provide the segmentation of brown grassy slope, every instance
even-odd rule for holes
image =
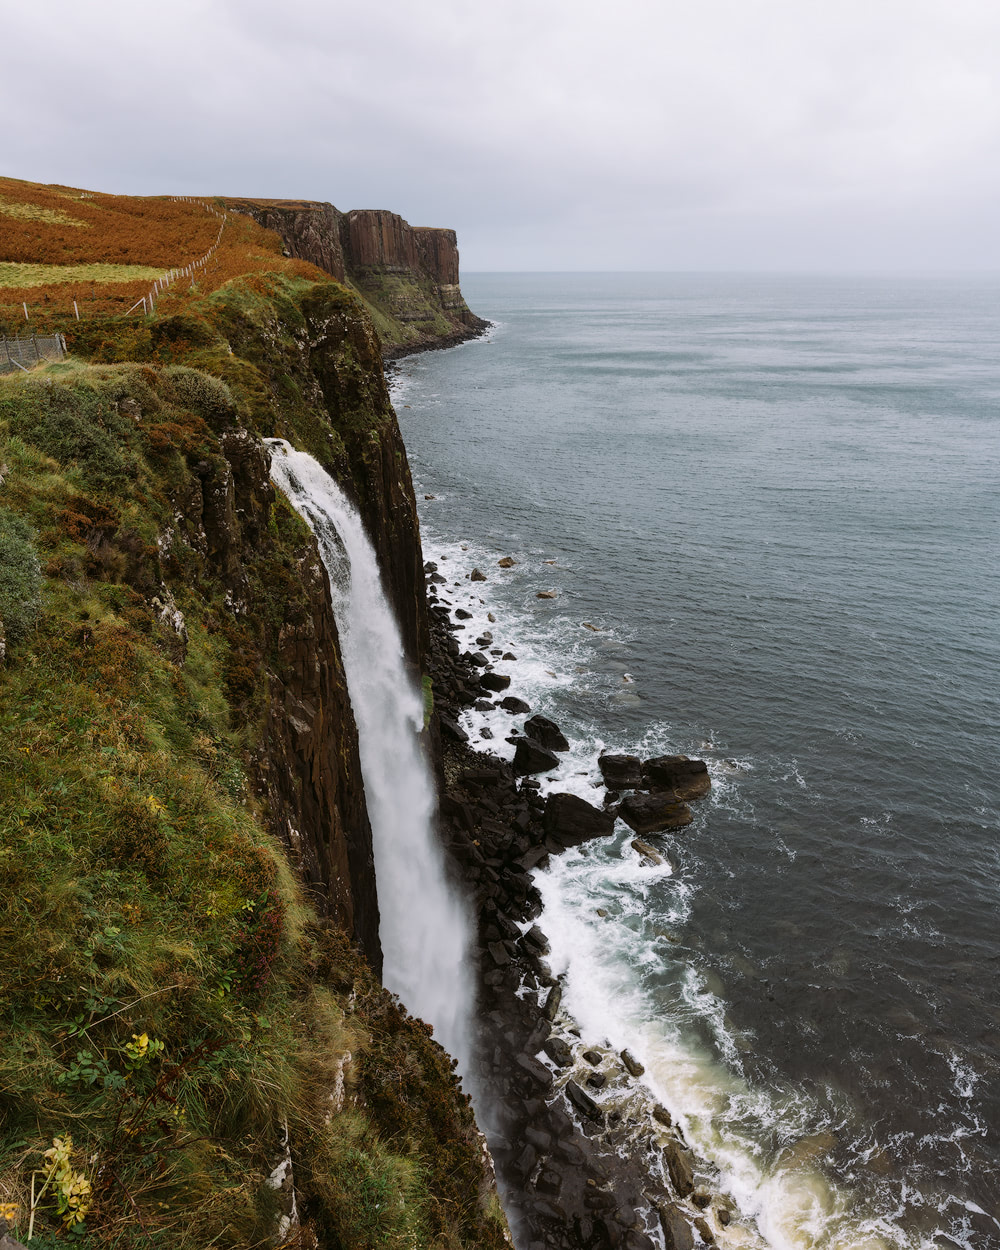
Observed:
[[[214,245],[220,222],[202,202],[174,201],[164,197],[116,196],[0,178],[0,262],[64,267],[86,264],[143,265],[163,271],[183,268],[203,256]],[[74,317],[74,300],[82,317],[121,315],[150,290],[151,281],[146,276],[133,281],[74,281],[69,269],[64,280],[46,273],[46,282],[0,288],[0,332],[26,329],[22,303],[28,304],[30,330],[65,329]],[[321,273],[303,262],[282,257],[280,240],[244,217],[229,217],[218,248],[209,263],[192,278],[177,279],[160,298],[159,312],[174,313],[235,277],[263,269],[319,279]]]

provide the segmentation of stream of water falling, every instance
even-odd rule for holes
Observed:
[[[358,731],[361,765],[372,830],[384,965],[383,984],[400,998],[409,1011],[433,1025],[437,1040],[458,1060],[460,1073],[469,1073],[469,1012],[473,994],[468,975],[469,922],[462,902],[447,882],[443,853],[434,830],[435,799],[433,781],[419,738],[423,723],[423,700],[407,672],[400,631],[382,587],[377,558],[360,517],[336,483],[311,456],[278,439],[267,440],[272,452],[271,477],[315,534],[328,575],[348,687]]]

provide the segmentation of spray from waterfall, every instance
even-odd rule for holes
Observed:
[[[271,477],[315,533],[328,574],[349,692],[358,729],[361,765],[373,838],[384,967],[383,980],[409,1010],[433,1025],[437,1039],[459,1062],[459,1071],[468,1072],[468,1017],[472,993],[467,961],[469,925],[462,903],[446,880],[444,857],[434,831],[435,788],[418,737],[423,724],[423,701],[406,668],[400,631],[383,590],[376,555],[357,512],[316,460],[277,439],[268,441],[272,451]]]

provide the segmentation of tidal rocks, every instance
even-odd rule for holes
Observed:
[[[595,807],[576,795],[568,793],[557,793],[549,796],[545,808],[544,825],[546,833],[553,837],[565,848],[578,845],[595,837],[610,835],[613,831],[615,820],[613,813]]]
[[[644,761],[642,765],[643,784],[649,789],[671,791],[676,800],[688,800],[704,796],[711,788],[711,782],[705,761],[693,759],[683,755],[665,755]]]
[[[599,1120],[603,1118],[600,1107],[574,1080],[569,1079],[564,1087],[564,1091],[572,1106],[584,1117],[593,1120]]]
[[[517,564],[517,561],[511,557],[507,556],[497,561],[498,567],[505,569],[509,569]]]
[[[536,593],[536,598],[541,599],[555,599],[557,596],[557,592],[553,591],[541,591]]]
[[[672,1184],[679,1197],[685,1198],[694,1192],[694,1183],[693,1172],[687,1155],[683,1148],[676,1142],[672,1140],[668,1140],[663,1149],[664,1161]]]
[[[469,580],[479,582],[484,582],[487,580],[485,575],[478,568],[474,568],[469,575]]]
[[[637,756],[625,754],[603,754],[598,757],[598,765],[605,783],[609,790],[618,791],[638,788],[643,784],[641,760]]]
[[[522,699],[512,696],[508,696],[501,700],[499,706],[505,710],[512,714],[522,714],[530,711],[530,705]]]
[[[550,1037],[544,1044],[542,1048],[551,1060],[559,1067],[568,1067],[572,1065],[573,1059],[573,1053],[571,1048],[563,1039],[556,1037]]]
[[[679,1209],[671,1204],[663,1204],[658,1207],[658,1212],[663,1233],[666,1250],[694,1250],[694,1237],[690,1226]]]
[[[653,865],[662,865],[664,862],[663,857],[652,847],[647,843],[638,838],[631,841],[631,845],[634,850],[642,856],[645,861],[649,861]]]
[[[530,738],[518,738],[516,742],[514,759],[513,764],[514,772],[519,775],[527,775],[545,772],[557,767],[559,763],[558,757],[552,752]]]
[[[468,736],[464,729],[460,726],[456,720],[446,715],[440,714],[439,721],[442,735],[454,742],[465,743],[469,741]]]
[[[511,680],[510,676],[490,671],[482,674],[479,680],[479,684],[483,689],[497,693],[507,689],[510,686]]]
[[[619,816],[637,833],[642,835],[680,828],[692,823],[693,815],[687,804],[675,801],[672,794],[654,793],[650,794],[634,794],[627,797],[618,809]]]
[[[645,1070],[644,1066],[626,1049],[621,1052],[621,1059],[624,1066],[631,1076],[635,1078],[639,1078],[644,1074]]]
[[[555,752],[565,752],[569,750],[569,743],[555,722],[544,716],[537,714],[524,722],[524,734],[533,739],[549,750]]]

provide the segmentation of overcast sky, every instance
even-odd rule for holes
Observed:
[[[416,225],[452,226],[458,231],[464,269],[1000,269],[1000,4],[995,0],[396,0],[347,4],[332,0],[51,0],[0,3],[2,172],[20,178],[131,193],[221,193],[330,200],[339,208],[390,207]]]

